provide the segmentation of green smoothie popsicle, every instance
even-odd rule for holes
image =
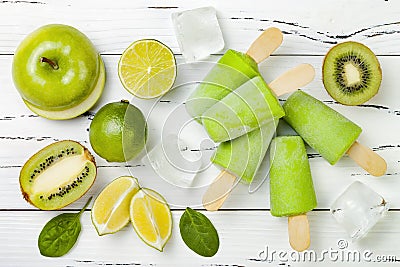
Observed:
[[[285,216],[287,217],[295,215],[303,214],[311,210],[317,206],[316,196],[314,190],[309,164],[306,151],[302,138],[298,136],[284,136],[275,138],[271,144],[270,160],[271,164],[270,175],[270,188],[271,214],[278,217]]]
[[[237,177],[240,177],[242,182],[246,183],[250,183],[254,177],[264,157],[275,132],[279,120],[275,120],[247,134],[233,140],[224,142],[220,144],[211,159],[213,163],[230,172]]]
[[[212,211],[218,210],[221,207],[238,180],[248,183],[252,181],[256,173],[259,168],[269,146],[270,142],[274,135],[278,122],[277,120],[265,125],[260,128],[233,140],[221,143],[211,159],[213,163],[222,168],[222,170],[220,174],[210,186],[203,197],[203,205],[207,210]]]
[[[220,59],[198,86],[195,91],[191,94],[186,102],[186,108],[188,112],[192,117],[197,119],[209,108],[248,80],[259,75],[258,66],[256,62],[249,56],[243,53],[233,50],[228,50]]]
[[[297,91],[291,95],[283,105],[286,114],[284,118],[301,137],[324,158],[333,165],[346,153],[363,168],[372,175],[377,176],[381,176],[386,173],[387,165],[385,160],[369,148],[362,145],[356,141],[362,130],[359,126],[349,120],[342,115],[315,98],[302,91]]]
[[[317,206],[317,202],[307,155],[303,140],[298,136],[282,136],[274,139],[271,144],[270,163],[271,161],[270,176],[270,211],[273,216],[284,216],[289,217],[289,238],[292,248],[298,251],[302,251],[308,248],[310,243],[309,228],[307,216],[305,214]]]
[[[210,138],[217,142],[221,142],[234,139],[247,133],[259,128],[263,125],[273,121],[274,119],[278,119],[284,116],[284,111],[275,95],[269,87],[260,76],[258,76],[245,83],[207,110],[202,116],[202,122]]]
[[[283,36],[280,30],[276,28],[269,28],[264,31],[253,43],[246,54],[233,50],[229,50],[224,54],[213,68],[209,72],[193,93],[191,94],[186,102],[186,108],[189,114],[198,121],[203,113],[209,108],[227,95],[247,81],[259,75],[258,64],[265,59],[274,51],[279,47],[282,42]]]
[[[308,144],[322,155],[329,163],[333,165],[341,158],[357,139],[362,131],[360,127],[343,116],[320,101],[300,90],[292,94],[283,105],[286,115],[284,118],[293,128]]]

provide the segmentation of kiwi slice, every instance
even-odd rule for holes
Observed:
[[[94,158],[86,148],[77,142],[67,140],[54,143],[40,150],[25,163],[20,173],[19,182],[24,199],[39,209],[46,210],[52,210],[59,209],[73,202],[78,199],[92,186],[97,174],[96,166]]]
[[[369,48],[362,44],[355,42],[345,42],[332,47],[324,58],[323,69],[323,83],[328,93],[338,102],[347,105],[357,105],[362,104],[369,100],[378,92],[382,78],[382,74],[379,61],[373,52]]]

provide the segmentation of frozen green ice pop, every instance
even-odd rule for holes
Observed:
[[[189,114],[200,122],[199,117],[209,108],[248,80],[259,75],[258,64],[265,59],[274,51],[279,47],[282,42],[283,36],[280,30],[276,28],[269,28],[264,31],[253,43],[246,54],[233,50],[229,50],[224,54],[213,68],[209,72],[193,93],[191,94],[186,102],[186,108]]]
[[[221,142],[234,139],[272,121],[274,119],[278,119],[284,116],[284,111],[276,97],[297,89],[307,84],[313,80],[315,73],[314,68],[308,64],[301,64],[296,67],[286,72],[267,85],[261,76],[257,76],[245,83],[207,110],[202,116],[202,122],[209,136],[215,142]]]
[[[271,214],[278,217],[287,216],[287,217],[306,213],[316,207],[317,203],[312,180],[310,168],[307,155],[303,141],[300,136],[283,136],[274,138],[271,144],[270,155],[271,168],[270,171],[270,188]]]
[[[202,123],[211,139],[216,142],[221,142],[234,139],[254,130],[267,123],[284,116],[284,111],[277,98],[269,87],[260,76],[257,76],[245,83],[207,110],[202,116]]]
[[[362,131],[360,127],[320,101],[300,90],[291,95],[286,101],[283,106],[286,114],[284,118],[303,139],[309,145],[317,151],[324,158],[333,165],[346,153],[362,167],[374,176],[382,176],[386,171],[386,161],[370,149],[360,144],[356,141]]]
[[[295,129],[297,133],[301,135],[308,144],[316,150],[332,165],[336,163],[345,153],[357,139],[362,131],[360,127],[343,116],[320,101],[300,90],[291,95],[283,105],[287,114],[284,119]]]
[[[222,206],[238,179],[246,183],[250,183],[258,170],[276,130],[278,120],[275,120],[270,123],[263,126],[247,134],[233,140],[221,143],[213,155],[211,159],[212,162],[223,169],[220,174],[210,186],[203,197],[203,205],[207,210],[212,211],[218,210]]]
[[[200,121],[199,119],[204,112],[209,108],[245,82],[254,77],[259,75],[258,66],[256,62],[249,56],[243,53],[233,50],[228,50],[220,59],[194,91],[187,100],[185,107],[190,115]]]
[[[317,206],[316,194],[315,193],[308,159],[304,143],[301,137],[297,136],[283,136],[275,138],[271,143],[270,156],[271,165],[270,172],[270,211],[273,216],[282,217],[282,216],[289,217],[289,237],[291,246],[296,250],[302,251],[308,248],[310,242],[308,221],[305,214]]]
[[[233,140],[227,141],[220,144],[211,159],[211,162],[232,173],[237,177],[240,177],[242,182],[247,183],[251,182],[259,167],[264,157],[275,132],[279,120],[275,120],[247,134]]]

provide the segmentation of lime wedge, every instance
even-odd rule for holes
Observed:
[[[129,206],[132,198],[139,190],[137,179],[130,176],[123,176],[114,180],[106,186],[96,199],[92,208],[91,213],[92,221],[99,235],[111,234],[121,230],[124,226],[128,224],[130,218],[129,213]]]
[[[130,209],[130,216],[132,224],[136,232],[143,241],[148,245],[160,251],[163,251],[163,249],[170,237],[172,232],[172,217],[171,212],[167,203],[163,197],[155,191],[145,188],[143,188],[137,192],[131,200]]]
[[[176,78],[176,62],[172,51],[165,45],[157,40],[149,39],[143,39],[132,43],[123,53],[119,61],[118,70],[119,77],[126,90],[137,97],[147,99],[159,97],[169,91],[172,87]]]

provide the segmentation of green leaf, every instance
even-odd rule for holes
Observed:
[[[188,207],[182,215],[180,219],[180,224],[179,224],[181,236],[186,245],[192,250],[198,254],[205,257],[210,257],[214,256],[217,252],[219,248],[219,239],[218,234],[215,228],[211,222],[206,216],[201,213],[194,210]]]
[[[80,217],[82,213],[86,208],[92,199],[92,196],[84,206],[79,213],[67,213],[61,214],[57,216],[52,219],[45,225],[40,234],[38,240],[38,245],[40,252],[43,256],[52,257],[59,257],[64,255],[73,247],[76,242],[81,230]]]

